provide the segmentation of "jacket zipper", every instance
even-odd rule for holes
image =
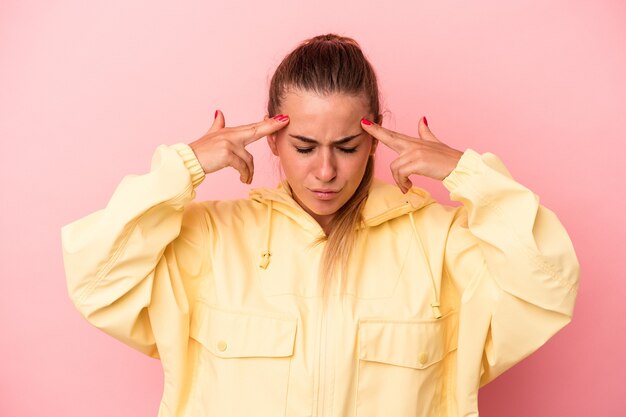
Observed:
[[[316,409],[313,415],[316,417],[323,417],[325,414],[326,393],[328,382],[328,368],[327,364],[328,360],[328,318],[330,314],[330,300],[331,299],[334,287],[332,280],[329,284],[328,293],[326,298],[322,300],[322,309],[320,331],[318,354],[318,361],[317,376],[318,384],[317,388]]]
[[[320,340],[318,364],[318,380],[317,405],[316,417],[322,417],[324,413],[324,406],[326,370],[326,353],[327,341],[326,308],[325,303],[322,309],[322,319],[320,336]]]

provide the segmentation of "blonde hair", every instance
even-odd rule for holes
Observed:
[[[323,95],[339,93],[365,97],[376,123],[381,123],[379,112],[380,108],[379,92],[375,71],[363,53],[359,45],[354,39],[330,33],[313,37],[302,42],[284,58],[274,73],[270,84],[268,106],[268,114],[270,118],[278,113],[285,96],[289,91],[296,90],[308,91]],[[347,274],[348,260],[358,233],[357,229],[362,220],[362,211],[368,196],[374,173],[374,156],[370,155],[361,181],[354,194],[336,213],[328,227],[328,235],[319,239],[316,244],[326,242],[320,269],[325,295],[330,281],[339,271],[344,278]]]

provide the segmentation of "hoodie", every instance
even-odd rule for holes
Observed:
[[[319,224],[295,202],[284,182],[275,188],[253,189],[247,199],[228,201],[195,201],[195,191],[205,174],[188,144],[157,146],[149,173],[124,177],[106,207],[62,227],[62,241],[68,293],[77,310],[89,323],[135,349],[162,362],[165,384],[158,417],[233,416],[284,417],[395,416],[478,416],[477,390],[537,349],[571,320],[578,286],[579,265],[571,241],[555,214],[539,203],[539,196],[515,181],[497,156],[467,149],[454,170],[442,181],[459,207],[442,205],[417,186],[404,195],[397,187],[376,179],[371,187],[346,272],[330,282],[326,293],[319,272],[324,233]]]

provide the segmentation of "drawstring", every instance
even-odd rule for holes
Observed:
[[[410,212],[409,215],[410,221],[419,246],[420,246],[421,252],[428,270],[432,285],[432,290],[434,302],[431,305],[432,311],[435,318],[438,319],[442,317],[440,309],[440,301],[437,295],[436,286],[434,278],[428,261],[426,255],[423,244],[417,230],[413,217],[413,212]]]
[[[268,265],[269,265],[270,261],[271,254],[269,250],[270,240],[271,227],[272,209],[272,200],[269,199],[267,209],[267,220],[266,243],[265,249],[261,255],[261,261],[259,267],[263,269],[267,269]]]

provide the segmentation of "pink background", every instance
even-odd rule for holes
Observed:
[[[80,317],[67,296],[60,246],[60,227],[105,205],[122,176],[147,172],[153,150],[160,143],[192,142],[209,128],[216,107],[226,114],[227,127],[262,120],[270,75],[283,56],[304,38],[331,31],[358,39],[381,78],[386,127],[415,135],[419,117],[426,114],[433,132],[450,146],[498,154],[516,178],[540,195],[542,203],[558,214],[574,242],[582,268],[580,291],[574,321],[540,350],[481,391],[481,416],[626,416],[626,338],[624,330],[626,279],[620,259],[625,258],[624,118],[626,110],[626,4],[622,1],[409,1],[392,4],[379,1],[291,1],[235,2],[107,1],[0,1],[1,260],[0,265],[0,416],[156,416],[162,389],[161,363],[134,351],[92,327]],[[248,187],[239,183],[236,171],[226,170],[208,177],[199,190],[199,199],[246,196]],[[253,186],[272,185],[279,178],[264,139],[249,146],[258,167]],[[390,180],[388,165],[394,153],[379,146],[378,175]],[[415,184],[428,188],[440,201],[448,201],[442,184],[419,178]]]

